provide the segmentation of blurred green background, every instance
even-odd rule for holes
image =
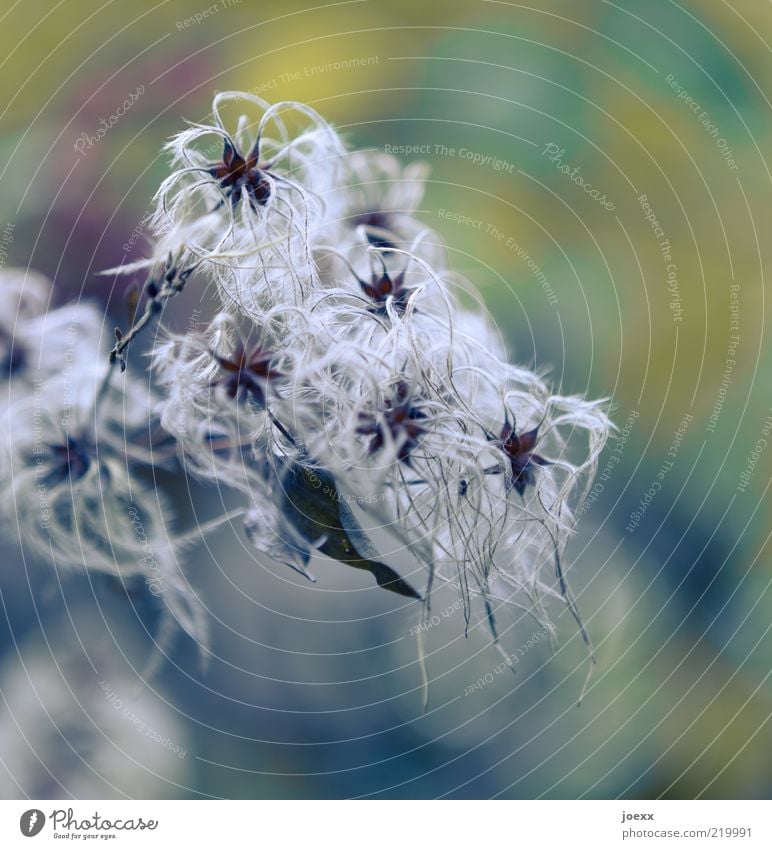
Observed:
[[[596,491],[583,509],[571,559],[572,581],[597,648],[598,665],[581,708],[582,649],[567,617],[558,617],[562,643],[554,658],[544,643],[523,655],[516,678],[491,673],[499,661],[481,636],[464,639],[462,616],[449,615],[427,635],[432,691],[430,710],[422,713],[412,628],[417,613],[332,564],[319,564],[320,583],[311,589],[255,557],[226,531],[191,557],[191,576],[213,614],[215,660],[204,675],[185,645],[141,697],[165,717],[187,755],[137,756],[131,735],[100,724],[84,702],[69,734],[44,712],[30,719],[41,742],[8,754],[23,707],[6,698],[0,743],[6,795],[298,797],[768,797],[772,791],[769,497],[772,448],[762,443],[770,430],[772,349],[765,331],[772,179],[767,156],[772,140],[772,10],[758,0],[542,3],[535,7],[511,2],[272,2],[26,2],[5,2],[2,15],[0,214],[6,265],[28,265],[53,277],[57,299],[97,298],[118,316],[121,298],[96,271],[142,255],[142,219],[167,166],[160,147],[187,120],[205,120],[214,90],[254,90],[271,100],[299,98],[325,114],[355,147],[429,146],[432,174],[419,217],[447,237],[453,265],[475,283],[517,361],[544,369],[561,390],[609,398],[626,440],[608,445]],[[40,676],[58,675],[58,653],[77,666],[81,642],[109,654],[104,663],[128,676],[147,645],[145,626],[94,580],[54,582],[7,544],[3,581],[4,692],[34,655]],[[78,150],[77,139],[96,135],[121,103],[142,87],[135,103],[98,141]],[[98,726],[113,741],[95,769],[91,737]],[[637,520],[631,518],[667,461],[662,487]],[[178,513],[190,519],[186,484],[179,484]],[[528,628],[507,634],[512,649],[529,640]],[[468,697],[464,689],[488,673],[493,682]],[[468,216],[476,227],[449,221],[442,210]],[[174,319],[184,326],[195,295]],[[99,702],[88,674],[79,685]],[[212,513],[220,495],[207,493]]]

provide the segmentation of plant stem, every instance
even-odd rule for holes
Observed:
[[[148,275],[143,288],[149,295],[142,315],[132,323],[131,329],[124,335],[117,327],[115,332],[116,342],[109,355],[109,366],[95,397],[95,410],[97,412],[108,391],[115,363],[120,363],[121,371],[125,371],[126,365],[125,353],[133,339],[154,319],[161,316],[167,301],[182,291],[188,278],[195,269],[195,265],[179,271],[171,255],[167,260],[160,281],[155,271]]]

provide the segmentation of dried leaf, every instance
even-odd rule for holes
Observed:
[[[325,472],[298,465],[289,467],[282,480],[281,508],[285,517],[299,533],[324,555],[343,564],[368,571],[374,576],[379,586],[409,598],[421,599],[420,594],[414,589],[389,566],[372,558],[376,555],[374,547],[340,494],[333,478]]]

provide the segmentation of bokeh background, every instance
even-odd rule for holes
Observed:
[[[6,797],[242,797],[767,798],[772,791],[770,513],[772,346],[766,336],[765,272],[772,256],[768,231],[772,208],[772,6],[757,0],[667,0],[522,4],[500,0],[284,2],[252,0],[18,3],[3,0],[0,87],[0,222],[3,266],[29,266],[53,277],[57,301],[94,298],[120,319],[122,294],[96,271],[143,255],[143,221],[152,193],[167,171],[162,143],[188,120],[205,120],[214,90],[239,89],[311,103],[357,147],[428,146],[432,172],[420,217],[448,238],[453,264],[476,284],[517,360],[544,370],[561,390],[609,398],[621,436],[601,457],[599,485],[583,508],[571,554],[570,575],[599,659],[583,705],[576,704],[585,673],[583,648],[567,616],[557,618],[562,642],[555,654],[525,626],[506,633],[511,650],[527,645],[513,677],[497,673],[498,657],[476,633],[467,637],[452,598],[436,601],[439,623],[426,634],[432,684],[430,708],[423,712],[414,638],[417,611],[350,570],[320,562],[315,587],[256,557],[231,527],[190,553],[188,573],[211,612],[214,658],[204,673],[184,639],[152,680],[139,680],[154,634],[154,609],[92,576],[62,576],[22,555],[10,536],[2,545],[0,637],[0,793]],[[169,475],[180,527],[220,511],[220,494]],[[94,136],[130,93],[141,91],[128,112],[88,147],[77,139]],[[171,320],[184,326],[198,303],[189,292]],[[634,517],[663,464],[670,462],[660,490]],[[466,215],[480,225],[458,224],[441,211]],[[598,190],[595,198],[576,183],[577,175]]]

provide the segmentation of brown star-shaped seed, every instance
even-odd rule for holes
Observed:
[[[362,424],[355,430],[359,434],[371,437],[368,452],[372,455],[384,448],[387,428],[393,441],[400,445],[397,456],[399,460],[409,465],[411,452],[417,447],[422,435],[426,432],[422,423],[427,417],[425,413],[414,405],[409,387],[405,381],[399,381],[396,385],[394,395],[386,399],[381,414],[359,412],[359,419]]]
[[[491,438],[497,447],[504,451],[509,461],[511,472],[511,478],[507,482],[508,487],[513,487],[522,496],[529,485],[533,486],[535,482],[534,474],[536,466],[550,466],[550,462],[534,452],[538,439],[539,427],[517,435],[514,423],[510,424],[509,420],[505,418],[505,423],[498,438]]]
[[[227,138],[224,143],[222,162],[213,163],[206,168],[208,174],[219,182],[220,187],[230,201],[232,207],[236,207],[242,197],[246,197],[253,211],[266,204],[271,194],[271,183],[265,174],[271,167],[270,163],[260,163],[257,143],[246,156],[242,155]]]
[[[239,341],[229,358],[213,353],[215,359],[226,374],[214,382],[224,387],[228,395],[240,402],[251,399],[260,407],[265,407],[265,388],[269,381],[283,377],[282,373],[273,368],[271,364],[275,357],[274,353],[265,349],[259,344],[250,349],[246,348],[243,342]]]
[[[395,247],[395,241],[390,238],[392,234],[391,217],[389,213],[381,210],[373,210],[355,215],[351,220],[354,227],[364,226],[365,235],[369,244],[375,247],[385,249],[391,249]]]
[[[54,486],[68,480],[73,483],[84,477],[91,467],[93,446],[87,440],[81,439],[68,435],[63,443],[49,445],[48,448],[51,465],[48,472],[42,482],[48,486]]]
[[[358,280],[363,291],[372,302],[373,309],[380,313],[385,313],[387,302],[392,299],[395,309],[400,313],[404,313],[411,295],[415,292],[415,288],[404,287],[405,269],[392,277],[384,267],[383,272],[374,272],[369,283],[362,280]]]

